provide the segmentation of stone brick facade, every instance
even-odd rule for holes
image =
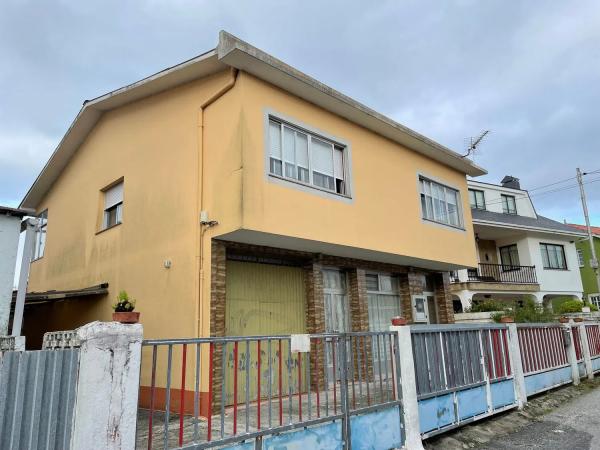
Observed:
[[[226,261],[230,258],[274,264],[292,264],[304,269],[306,288],[306,316],[307,332],[311,334],[324,333],[326,326],[322,267],[335,267],[347,273],[351,331],[369,331],[368,299],[366,285],[366,272],[374,271],[391,273],[399,278],[399,283],[402,314],[410,324],[413,320],[411,295],[421,295],[426,289],[426,276],[430,276],[433,281],[435,302],[438,310],[438,318],[441,323],[454,323],[454,318],[451,297],[449,291],[449,273],[440,273],[411,267],[340,257],[223,241],[213,240],[212,245],[211,275],[210,335],[217,337],[224,336],[226,328]],[[312,381],[313,388],[324,385],[323,370],[317,371],[317,366],[324,368],[325,358],[322,342],[315,348],[314,343],[310,354]],[[221,358],[215,358],[214,363],[213,407],[216,411],[220,406],[220,397],[222,373]],[[360,345],[362,357],[371,360],[371,346],[364,341]],[[363,376],[371,378],[373,374],[371,366]]]

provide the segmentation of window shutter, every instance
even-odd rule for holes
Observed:
[[[281,159],[281,127],[279,123],[270,120],[269,124],[269,128],[270,156],[275,157],[273,158]]]
[[[333,168],[332,145],[314,138],[311,139],[312,147],[313,170],[321,173],[326,175],[333,176]]]
[[[335,178],[342,179],[343,181],[344,177],[343,154],[343,149],[336,147],[334,150],[334,170]]]
[[[105,198],[105,210],[119,203],[123,203],[123,182],[121,182],[106,190],[104,194]]]
[[[296,138],[295,142],[296,152],[296,161],[297,165],[302,166],[300,167],[308,168],[308,141],[306,135],[298,132],[296,132]]]

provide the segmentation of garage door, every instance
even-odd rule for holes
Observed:
[[[228,336],[282,335],[306,332],[305,319],[305,282],[302,268],[233,261],[228,261],[226,281],[226,332]],[[256,384],[257,350],[255,341],[249,345],[249,361],[246,360],[246,343],[240,344],[238,350],[238,402],[244,402],[246,398],[246,366],[250,367],[249,397],[251,402],[256,399]],[[227,369],[226,373],[227,403],[233,404],[233,370],[234,366],[233,345],[230,343],[227,354]],[[261,346],[261,384],[267,387],[269,378],[268,369],[268,347],[265,342]],[[271,375],[272,385],[278,386],[278,346],[273,342],[271,352]],[[283,342],[282,355],[285,369],[282,378],[283,392],[287,392],[290,381],[286,370],[289,353],[287,342]],[[291,386],[293,392],[297,392],[297,376],[296,355],[292,355],[291,374]]]

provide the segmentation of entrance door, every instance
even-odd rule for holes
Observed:
[[[323,284],[325,311],[325,331],[329,333],[341,333],[350,331],[349,302],[347,291],[347,285],[346,274],[342,271],[331,269],[325,269],[323,272]]]
[[[413,321],[416,323],[425,323],[430,324],[439,323],[437,307],[434,294],[430,292],[424,292],[423,295],[413,295],[412,299],[413,313]]]
[[[428,304],[426,296],[422,295],[412,295],[413,318],[414,323],[429,323]]]
[[[279,335],[305,333],[305,287],[303,271],[300,267],[293,267],[234,261],[227,261],[226,276],[226,336]],[[238,402],[244,401],[246,394],[246,370],[249,370],[249,399],[256,399],[257,355],[257,346],[255,340],[246,347],[246,342],[239,343],[238,356]],[[284,368],[282,383],[284,392],[288,392],[289,382],[293,393],[298,391],[297,362],[295,353],[290,359],[288,344],[284,343],[281,357],[286,366],[292,364],[288,374]],[[234,347],[231,342],[227,347],[225,370],[227,405],[234,402],[233,393]],[[278,374],[277,367],[279,355],[275,342],[271,354],[271,379],[273,386],[278,384]],[[267,343],[261,346],[261,367],[269,368]],[[261,383],[264,387],[269,381],[268,370],[261,370]],[[303,389],[306,386],[303,378]]]

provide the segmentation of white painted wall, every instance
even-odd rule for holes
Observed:
[[[484,192],[486,207],[488,211],[499,213],[503,213],[501,198],[502,193],[503,194],[511,195],[515,197],[516,206],[518,215],[536,218],[537,216],[531,200],[527,191],[508,188],[468,180],[468,187]]]
[[[8,335],[8,325],[12,295],[15,277],[15,269],[19,239],[21,218],[19,217],[4,215],[0,215],[0,335]]]
[[[578,262],[575,244],[570,242],[576,238],[566,239],[542,237],[534,235],[527,237],[527,244],[529,248],[529,256],[536,267],[536,273],[540,286],[540,291],[547,291],[557,293],[570,293],[575,292],[581,294],[583,289]],[[546,243],[563,245],[565,250],[565,255],[567,262],[567,270],[558,270],[544,269],[540,247],[541,242]]]

